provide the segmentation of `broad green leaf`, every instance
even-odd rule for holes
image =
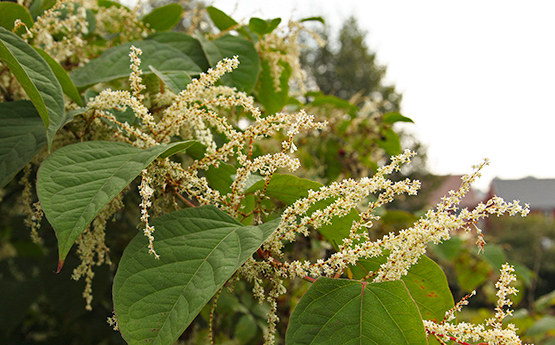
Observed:
[[[252,42],[240,37],[226,35],[211,41],[205,39],[201,36],[198,37],[209,63],[211,67],[216,67],[216,64],[224,58],[231,58],[237,55],[240,63],[237,69],[230,73],[222,76],[221,81],[224,85],[235,87],[239,90],[249,93],[254,89],[259,74],[260,66],[260,61],[258,53]]]
[[[288,101],[289,89],[289,81],[292,70],[289,64],[281,62],[280,64],[283,70],[279,78],[279,83],[276,87],[274,77],[270,66],[271,62],[265,59],[261,60],[261,72],[257,82],[256,89],[257,98],[263,106],[267,114],[273,114],[282,110]]]
[[[211,19],[216,27],[221,31],[223,31],[233,26],[238,26],[239,23],[222,11],[212,6],[208,6],[206,9]],[[246,38],[250,38],[250,34],[246,31],[244,27],[240,27],[235,29]]]
[[[252,32],[260,36],[270,33],[276,28],[278,27],[281,22],[281,18],[277,18],[270,20],[265,20],[258,18],[254,17],[249,20],[249,24],[248,26],[251,31]]]
[[[48,64],[59,82],[64,93],[72,100],[80,106],[83,106],[83,103],[78,91],[67,73],[59,63],[55,60],[47,53],[43,50],[35,46],[34,48]]]
[[[179,71],[161,72],[155,69],[153,66],[149,65],[150,70],[164,83],[166,84],[173,93],[177,94],[183,90],[186,89],[187,85],[191,82],[191,77],[187,73],[183,71]]]
[[[417,344],[428,344],[421,316],[417,307],[402,281],[371,283],[341,279],[319,278],[304,295],[292,313],[284,342],[288,345],[301,344],[335,345],[350,344],[378,344],[382,345]]]
[[[16,35],[5,29],[0,26],[0,59],[5,63],[24,89],[40,115],[47,129],[46,137],[49,148],[58,129],[63,125],[65,120],[64,107],[64,102],[62,89],[58,80],[45,60],[28,44]]]
[[[33,19],[27,8],[19,4],[12,2],[0,2],[0,13],[2,13],[2,16],[0,16],[0,27],[2,27],[9,31],[12,31],[14,27],[14,23],[16,19],[20,19],[29,29],[34,23]],[[24,28],[19,29],[22,33],[26,32]]]
[[[214,24],[218,29],[222,31],[228,29],[228,28],[239,24],[237,22],[225,13],[222,11],[212,6],[208,6],[206,9],[210,17]]]
[[[183,10],[182,6],[176,3],[172,3],[156,8],[151,12],[144,16],[141,20],[151,28],[157,31],[167,31],[173,29],[180,21]]]
[[[426,256],[422,256],[417,264],[412,266],[405,277],[401,277],[419,309],[423,319],[432,320],[439,322],[443,320],[446,311],[454,307],[454,301],[445,274],[437,264]],[[378,270],[382,264],[386,262],[388,256],[384,255],[380,257],[360,260],[356,266],[351,267],[351,271],[354,279],[362,279],[370,272]]]
[[[4,187],[46,144],[46,130],[40,116],[33,105],[30,101],[22,100],[23,101],[8,102],[0,103],[0,188]]]
[[[199,66],[201,70],[206,71],[210,66],[200,43],[197,39],[182,32],[157,32],[150,35],[145,40],[151,40],[168,45],[180,51],[184,54],[188,56]]]
[[[198,74],[202,71],[190,57],[169,45],[160,43],[152,40],[138,41],[127,43],[108,49],[103,52],[101,56],[91,61],[83,67],[72,72],[70,76],[76,87],[81,88],[102,82],[108,82],[116,79],[129,77],[131,72],[129,55],[131,44],[142,50],[141,61],[141,66],[144,74],[148,74],[152,73],[147,67],[151,65],[158,70],[162,72],[177,71],[184,71],[190,74]]]
[[[408,122],[413,123],[413,120],[400,114],[401,113],[392,112],[391,113],[387,113],[383,115],[382,120],[382,122],[386,123],[391,124],[398,122]]]
[[[266,195],[277,199],[288,205],[293,204],[296,200],[307,197],[309,190],[318,190],[323,185],[317,182],[297,177],[293,175],[278,174],[274,174],[271,179],[266,189]],[[350,213],[343,217],[336,217],[332,218],[330,224],[326,224],[317,229],[336,249],[342,244],[342,240],[348,236],[353,222],[360,219],[357,211],[353,209]],[[335,201],[332,197],[318,202],[311,207],[306,213],[309,214],[320,209],[324,209]],[[259,181],[246,190],[244,194],[252,194],[257,190],[261,190],[264,185],[264,181]]]
[[[425,256],[422,256],[418,263],[410,268],[408,274],[402,278],[406,285],[412,297],[418,306],[423,319],[440,322],[444,319],[446,311],[454,307],[454,302],[452,294],[450,290],[446,276],[439,266],[432,260]]]
[[[65,258],[76,239],[89,225],[99,212],[152,162],[158,157],[175,146],[184,143],[176,143],[156,146],[146,149],[141,149],[125,143],[113,142],[92,141],[69,145],[61,148],[48,157],[43,163],[38,173],[37,193],[45,215],[54,229],[58,240],[59,258],[58,271],[62,266]]]
[[[122,336],[130,344],[172,344],[183,332],[210,299],[248,258],[256,251],[279,224],[279,219],[256,226],[245,226],[212,205],[194,208],[186,209],[161,216],[151,222],[156,230],[154,234],[154,248],[161,258],[157,260],[148,253],[148,239],[141,233],[136,236],[125,249],[114,280],[113,292],[114,298],[114,308]]]

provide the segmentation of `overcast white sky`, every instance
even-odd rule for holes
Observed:
[[[387,77],[403,94],[402,113],[416,121],[412,128],[428,147],[430,169],[437,174],[462,174],[470,172],[472,165],[481,163],[487,156],[491,161],[477,187],[485,189],[493,177],[514,178],[533,176],[540,178],[555,178],[555,19],[555,1],[468,0],[464,1],[425,0],[421,1],[399,0],[382,1],[368,0],[213,0],[214,5],[238,20],[252,16],[266,18],[301,18],[320,15],[328,19],[328,24],[336,31],[344,19],[354,14],[362,28],[368,31],[367,44],[376,52],[380,63],[388,66]]]

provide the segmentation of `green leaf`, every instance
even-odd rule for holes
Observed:
[[[192,140],[187,141],[174,143],[170,145],[172,146],[165,151],[158,157],[162,158],[166,158],[175,154],[182,152],[184,152],[196,142]]]
[[[191,81],[190,75],[183,71],[179,71],[161,72],[155,69],[153,66],[149,65],[150,70],[164,83],[166,84],[173,93],[177,94],[186,88]]]
[[[402,281],[396,281],[376,283],[370,283],[340,279],[319,278],[304,295],[292,313],[286,335],[285,341],[286,345],[301,344],[337,345],[344,344],[378,344],[382,345],[393,344],[428,344],[425,331],[419,311]]]
[[[297,177],[293,175],[281,174],[276,173],[272,177],[266,189],[266,195],[277,199],[288,205],[292,205],[297,199],[308,197],[308,190],[318,190],[323,186],[321,183]],[[252,194],[256,191],[263,189],[265,181],[261,180],[253,184],[249,189],[245,190],[245,194]]]
[[[251,31],[252,32],[260,36],[270,33],[278,27],[281,22],[281,18],[277,18],[270,20],[265,20],[258,18],[254,17],[249,20],[249,24],[248,26]]]
[[[28,10],[23,6],[19,4],[11,2],[0,2],[0,13],[2,13],[2,16],[0,16],[0,27],[2,27],[9,31],[12,31],[14,27],[14,23],[16,19],[20,19],[29,28],[33,26],[34,22],[32,17]],[[20,30],[23,34],[26,29],[22,28],[18,30],[18,34]]]
[[[208,6],[206,9],[211,19],[216,27],[221,31],[225,30],[230,27],[237,25],[238,25],[238,22],[237,22],[225,13],[222,11],[212,6]]]
[[[102,82],[108,82],[120,78],[127,78],[131,74],[129,53],[131,44],[142,50],[141,60],[141,64],[144,74],[153,73],[144,67],[151,65],[156,69],[162,72],[177,71],[184,71],[190,74],[198,74],[202,71],[198,65],[188,56],[179,50],[169,45],[160,43],[153,40],[137,41],[120,45],[109,49],[103,52],[101,56],[91,61],[83,67],[76,70],[70,75],[76,87],[81,88]]]
[[[391,112],[393,113],[388,113],[384,114],[382,118],[382,122],[385,123],[392,124],[398,122],[407,122],[414,123],[413,120],[400,114],[401,113]]]
[[[59,258],[58,270],[62,268],[63,262],[75,240],[89,225],[99,212],[150,164],[154,159],[177,146],[182,147],[183,143],[176,143],[156,146],[146,149],[141,149],[125,143],[94,141],[92,142],[83,142],[62,147],[47,158],[43,163],[38,173],[37,193],[45,215],[54,229],[58,240]]]
[[[77,89],[74,85],[72,81],[67,73],[59,63],[55,60],[47,53],[43,50],[37,47],[33,47],[41,56],[48,64],[59,82],[64,93],[72,100],[80,106],[83,106],[83,102]]]
[[[19,101],[0,103],[0,188],[2,188],[42,149],[46,143],[46,130],[40,116],[31,102],[24,100]]]
[[[195,38],[182,32],[157,32],[147,37],[146,40],[151,40],[168,45],[180,51],[191,58],[203,71],[206,71],[210,66],[199,41]]]
[[[222,76],[221,81],[224,85],[235,87],[239,90],[248,93],[252,92],[257,81],[260,69],[260,61],[258,53],[252,42],[240,37],[225,35],[213,41],[206,40],[200,36],[198,37],[209,63],[211,67],[216,67],[216,64],[224,58],[231,58],[237,55],[239,59],[240,63],[237,69],[230,73]]]
[[[216,27],[221,31],[223,31],[233,26],[237,26],[239,23],[222,11],[212,6],[208,6],[206,9],[211,19]],[[243,27],[239,27],[236,31],[238,32],[246,38],[250,38],[251,37],[247,30]]]
[[[411,267],[407,275],[402,278],[419,309],[423,319],[440,322],[444,319],[446,311],[454,307],[454,301],[445,275],[441,268],[432,260],[425,256],[422,256],[417,264]]]
[[[445,274],[437,264],[426,256],[422,256],[417,264],[412,266],[409,270],[406,276],[402,278],[411,295],[417,304],[423,319],[439,322],[443,320],[446,311],[454,307],[454,301]],[[379,269],[381,265],[387,261],[387,256],[385,255],[379,257],[367,259],[359,260],[356,266],[351,267],[354,279],[361,279],[366,276],[369,272],[373,272]]]
[[[40,115],[47,129],[46,137],[49,148],[58,129],[63,126],[65,120],[64,107],[64,102],[62,89],[55,75],[45,60],[28,44],[16,35],[5,29],[0,26],[0,59],[5,63],[24,89]]]
[[[279,219],[256,226],[245,226],[212,205],[177,211],[160,217],[152,221],[155,231],[154,249],[161,256],[158,261],[148,253],[148,240],[143,234],[139,234],[129,243],[122,256],[114,281],[113,291],[114,299],[114,309],[123,338],[130,344],[172,344],[183,332],[210,299],[234,273],[260,246],[279,224]]]
[[[127,7],[116,1],[106,0],[98,0],[98,6],[100,7],[111,8],[109,7],[123,8],[127,10],[128,11],[130,11],[131,10]]]
[[[289,89],[289,81],[292,71],[292,70],[289,64],[282,62],[279,64],[284,68],[279,78],[279,89],[277,89],[274,81],[274,77],[271,70],[270,61],[263,59],[261,62],[261,70],[256,87],[257,100],[261,103],[268,114],[272,114],[281,111],[288,101]]]
[[[316,17],[311,17],[305,18],[300,20],[300,22],[315,21],[322,22],[320,23],[325,24],[325,19],[324,21],[323,17],[318,16]]]
[[[143,17],[141,20],[151,28],[157,31],[167,31],[173,29],[180,21],[183,10],[182,6],[176,3],[163,6],[157,8]]]

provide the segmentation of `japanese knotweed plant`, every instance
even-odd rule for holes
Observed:
[[[86,309],[92,309],[92,285],[95,265],[112,262],[105,238],[106,223],[125,206],[124,195],[138,191],[141,229],[120,256],[113,284],[113,324],[128,344],[173,344],[211,301],[215,305],[222,289],[243,280],[251,284],[253,297],[269,305],[264,336],[266,344],[275,344],[280,296],[287,295],[288,282],[299,279],[312,283],[290,315],[285,344],[348,344],[352,343],[403,344],[454,343],[521,344],[514,325],[502,323],[511,310],[513,267],[504,264],[499,278],[495,316],[481,324],[456,323],[455,314],[467,302],[467,298],[455,304],[442,269],[425,256],[428,244],[447,241],[455,231],[475,232],[480,251],[485,244],[478,224],[490,215],[527,215],[528,207],[494,197],[472,210],[457,208],[486,162],[464,177],[460,186],[410,227],[374,240],[366,232],[379,217],[377,212],[399,195],[416,195],[421,183],[413,180],[392,181],[388,176],[410,162],[415,153],[401,151],[391,123],[410,120],[398,114],[373,113],[365,119],[365,135],[373,130],[375,146],[392,157],[370,177],[339,180],[326,185],[294,175],[301,165],[295,153],[303,147],[298,138],[317,138],[327,130],[327,120],[319,121],[301,109],[326,104],[332,109],[334,125],[341,118],[356,124],[360,109],[333,97],[310,93],[309,105],[290,98],[290,78],[303,82],[295,38],[303,24],[291,22],[289,35],[275,31],[281,20],[253,18],[243,26],[212,6],[207,11],[219,32],[208,36],[169,32],[182,15],[180,6],[166,5],[140,17],[139,12],[110,2],[59,2],[42,12],[33,7],[34,17],[23,5],[2,3],[0,8],[11,26],[0,28],[0,71],[2,98],[0,109],[0,179],[4,188],[20,170],[33,238],[40,243],[39,222],[44,215],[57,236],[59,272],[74,244],[81,263],[73,272],[74,279],[85,278]],[[311,261],[302,253],[290,253],[290,243],[311,236],[325,239],[333,253]],[[36,179],[37,203],[32,204],[31,164],[40,166]],[[120,30],[107,19],[119,13],[127,24]],[[352,127],[348,132],[337,131],[336,135],[357,136]],[[213,305],[210,315],[210,341],[212,336]]]

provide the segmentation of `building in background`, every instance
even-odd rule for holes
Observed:
[[[552,219],[555,218],[555,178],[551,179],[540,179],[532,177],[513,180],[505,180],[497,178],[492,180],[488,194],[488,198],[496,195],[503,198],[506,202],[510,202],[514,200],[520,200],[522,205],[528,203],[532,213],[536,213],[543,214]]]

